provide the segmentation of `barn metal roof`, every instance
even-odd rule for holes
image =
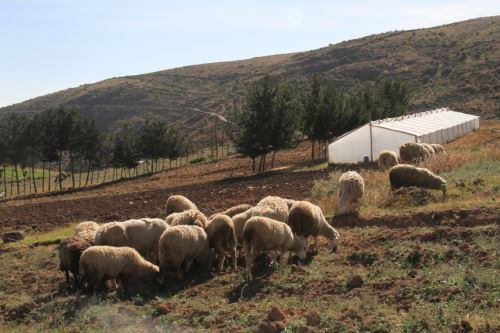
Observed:
[[[449,108],[443,108],[412,114],[394,118],[388,118],[371,122],[373,126],[384,128],[413,135],[420,136],[443,129],[452,127],[480,117],[477,116],[449,110]]]

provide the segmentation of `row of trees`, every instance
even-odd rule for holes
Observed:
[[[141,127],[134,130],[126,124],[113,133],[106,135],[99,128],[94,120],[90,120],[84,117],[76,110],[72,109],[59,108],[45,111],[31,118],[22,114],[10,114],[0,124],[0,162],[3,167],[3,174],[4,192],[6,192],[7,181],[6,176],[6,165],[13,166],[17,187],[17,193],[20,193],[19,168],[23,171],[23,178],[30,174],[34,192],[38,192],[35,176],[35,166],[42,166],[42,192],[45,192],[45,171],[48,163],[48,178],[51,179],[52,164],[56,163],[58,173],[57,182],[61,190],[63,180],[67,177],[71,177],[72,186],[76,187],[75,172],[77,168],[80,175],[77,185],[82,186],[81,174],[86,172],[85,184],[88,184],[90,178],[92,183],[94,170],[107,167],[131,169],[136,168],[141,159],[151,159],[151,173],[160,158],[177,159],[188,151],[186,140],[177,130],[160,121],[148,121]],[[50,191],[51,183],[49,179],[48,190]],[[25,172],[28,168],[32,172]]]
[[[403,82],[394,79],[381,81],[377,86],[367,86],[352,94],[348,94],[339,90],[332,84],[323,85],[318,76],[314,76],[306,93],[301,94],[287,84],[275,82],[267,76],[260,81],[255,83],[250,87],[241,107],[234,110],[233,117],[237,125],[233,131],[232,138],[239,153],[252,158],[253,162],[253,170],[261,172],[265,169],[266,157],[272,152],[271,168],[273,164],[276,152],[296,145],[302,136],[306,135],[312,142],[312,158],[315,159],[315,143],[319,143],[321,154],[326,152],[320,147],[325,147],[328,142],[341,135],[369,121],[402,115],[406,112],[409,101],[409,90]],[[256,160],[260,161],[256,168]]]

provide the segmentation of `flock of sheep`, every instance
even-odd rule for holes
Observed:
[[[119,281],[127,295],[130,287],[142,282],[156,282],[161,285],[183,278],[185,272],[189,271],[195,262],[209,270],[214,263],[219,272],[223,270],[226,258],[231,258],[231,268],[237,271],[237,258],[244,257],[247,280],[252,280],[252,264],[259,254],[266,253],[271,260],[281,265],[286,252],[295,253],[301,260],[305,259],[309,250],[318,251],[318,236],[327,238],[331,251],[336,251],[339,234],[326,220],[320,207],[307,201],[299,201],[273,196],[264,197],[256,206],[242,204],[213,215],[207,218],[188,197],[173,195],[167,199],[165,207],[166,219],[154,218],[133,219],[121,222],[111,222],[100,225],[89,221],[78,224],[75,235],[62,240],[58,248],[61,270],[65,272],[69,289],[71,287],[69,272],[73,274],[74,288],[80,292],[86,283],[93,294],[106,280]],[[428,170],[408,164],[398,164],[397,154],[384,150],[379,157],[379,164],[382,170],[388,170],[392,188],[418,186],[446,191],[446,181]],[[364,180],[356,171],[349,171],[340,176],[338,189],[337,214],[349,214],[357,210],[364,191]],[[416,143],[405,143],[400,148],[400,155],[403,162],[417,162],[437,153],[444,153],[443,147]],[[309,248],[309,238],[313,238],[314,242]]]

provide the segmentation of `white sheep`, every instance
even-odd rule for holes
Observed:
[[[103,225],[98,231],[96,235],[96,245],[106,245],[119,247],[126,246],[134,248],[143,256],[154,262],[157,262],[158,244],[159,240],[162,234],[169,226],[163,219],[151,219],[145,218],[143,219],[134,219],[121,222],[114,222]]]
[[[314,239],[313,251],[318,251],[318,236],[322,236],[328,239],[330,243],[330,248],[334,251],[336,248],[336,241],[340,236],[336,229],[329,224],[325,218],[321,208],[307,201],[297,201],[290,210],[288,220],[288,224],[297,236],[307,238],[311,235]]]
[[[168,220],[171,226],[184,225],[196,225],[204,229],[205,229],[208,223],[207,217],[202,213],[196,209],[189,209],[178,213],[174,213],[168,216],[166,220]],[[172,218],[171,215],[175,215]]]
[[[411,163],[423,161],[430,157],[430,153],[428,149],[421,144],[416,142],[410,142],[406,142],[401,145],[399,149],[401,161],[405,163]]]
[[[252,216],[252,212],[253,208],[251,208],[246,211],[242,213],[236,215],[232,217],[233,224],[234,226],[237,243],[238,257],[239,255],[240,257],[242,248],[243,240],[242,241],[243,230],[246,223]]]
[[[230,253],[232,257],[232,266],[233,270],[237,270],[236,242],[236,238],[234,226],[232,219],[228,216],[223,214],[218,214],[210,220],[205,230],[209,241],[210,248],[214,249],[217,262],[217,266],[219,273],[223,270],[225,258],[228,253]]]
[[[276,252],[280,257],[279,264],[281,265],[283,261],[283,257],[286,251],[294,252],[296,253],[301,260],[305,259],[307,255],[306,240],[293,234],[292,229],[285,223],[265,217],[251,217],[245,225],[243,232],[243,244],[246,256],[246,272],[248,280],[253,280],[251,269],[253,262],[260,253],[269,252]]]
[[[228,216],[232,218],[232,217],[236,215],[244,212],[251,208],[252,208],[252,206],[248,204],[241,204],[229,208],[219,213],[214,214],[211,216],[209,217],[211,218],[219,214],[227,215]]]
[[[435,154],[435,151],[432,145],[427,143],[420,143],[429,153],[430,157],[431,156]]]
[[[398,164],[398,159],[397,155],[394,151],[388,150],[384,150],[380,152],[378,159],[378,164],[380,169],[386,171],[384,170],[388,170],[393,166]]]
[[[447,184],[446,180],[441,177],[436,175],[426,168],[419,168],[411,165],[402,164],[395,166],[390,170],[389,175],[392,190],[402,187],[407,187],[414,186],[432,189],[441,190],[446,196]]]
[[[337,205],[337,215],[349,214],[356,213],[359,208],[359,204],[364,192],[364,181],[362,177],[355,171],[348,171],[341,175],[339,179],[339,193]]]
[[[165,206],[166,214],[167,216],[173,213],[181,212],[189,209],[193,209],[198,210],[197,206],[187,198],[185,196],[179,195],[171,195],[167,200]]]
[[[282,222],[286,223],[287,222],[289,206],[288,208],[288,201],[280,197],[276,196],[267,196],[260,201],[252,210],[252,217],[260,216],[262,217],[266,217]]]
[[[438,144],[432,144],[430,145],[434,148],[435,154],[443,154],[445,153],[445,149],[442,145]]]
[[[158,277],[159,271],[159,267],[145,260],[135,249],[129,247],[93,246],[85,250],[81,255],[79,267],[79,273],[83,281],[87,282],[95,296],[96,289],[99,284],[105,280],[115,279],[120,280],[126,294],[128,290],[130,280],[154,281]]]
[[[160,265],[160,277],[159,281],[162,286],[165,282],[165,279],[171,274],[179,280],[183,277],[184,272],[189,271],[193,263],[197,260],[205,267],[209,267],[212,257],[207,234],[200,226],[179,225],[168,228],[162,235],[158,244]]]
[[[68,285],[68,289],[72,288],[71,287],[69,272],[71,272],[73,276],[74,284],[74,289],[77,290],[78,282],[79,278],[79,263],[81,255],[85,250],[91,246],[89,242],[79,237],[71,236],[61,240],[58,246],[58,253],[60,261],[60,270],[65,273],[66,281]]]
[[[78,237],[85,240],[91,244],[95,244],[95,238],[98,228],[99,230],[99,226],[100,225],[95,222],[91,221],[86,221],[78,224],[76,228],[74,236]]]

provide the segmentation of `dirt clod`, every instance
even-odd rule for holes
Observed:
[[[25,237],[25,233],[22,231],[10,231],[2,233],[2,237],[3,243],[16,242],[24,239]]]
[[[306,318],[307,324],[308,326],[312,326],[316,327],[320,325],[321,319],[321,318],[320,314],[316,311],[310,311]]]
[[[286,316],[285,314],[279,307],[275,306],[269,311],[267,316],[269,321],[273,322],[278,321],[282,321],[284,320]]]
[[[461,320],[461,322],[459,323],[453,324],[451,330],[452,333],[466,333],[473,332],[473,329],[469,321],[465,320]]]
[[[346,287],[350,290],[357,288],[361,288],[362,287],[364,282],[361,276],[357,275],[355,275],[350,278],[349,279],[346,284]]]
[[[305,325],[301,326],[300,326],[298,330],[298,333],[312,333],[317,332],[317,329],[314,328],[309,326],[303,326]]]
[[[257,333],[278,333],[283,331],[285,327],[284,323],[280,321],[274,322],[270,322],[264,321],[262,322],[261,322],[258,328]]]

